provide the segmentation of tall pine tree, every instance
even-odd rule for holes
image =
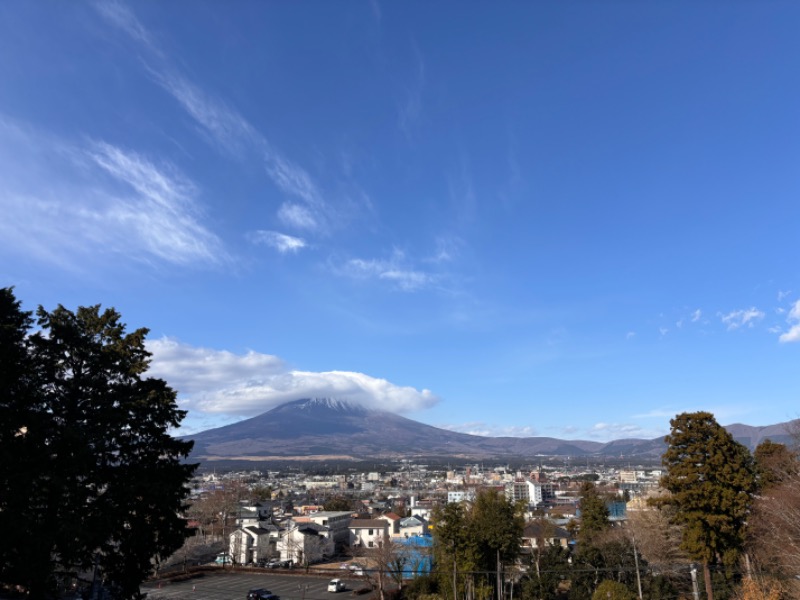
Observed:
[[[665,438],[669,447],[661,459],[667,471],[660,484],[671,493],[662,502],[672,504],[677,508],[673,518],[683,526],[682,546],[692,558],[703,563],[707,598],[713,600],[710,571],[711,565],[720,564],[730,568],[736,564],[745,541],[746,520],[756,487],[754,461],[748,449],[739,443],[708,412],[680,413],[671,422],[671,433]]]

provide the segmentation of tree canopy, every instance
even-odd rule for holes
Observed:
[[[593,536],[606,530],[610,527],[610,515],[606,499],[599,492],[594,484],[590,482],[585,482],[581,485],[580,492],[580,524],[579,535],[581,542],[589,542]]]
[[[138,596],[138,586],[151,570],[154,558],[169,555],[183,543],[187,526],[180,516],[188,490],[187,483],[196,466],[184,463],[192,444],[172,437],[169,430],[178,426],[186,413],[177,408],[176,393],[163,380],[145,377],[150,356],[145,347],[146,328],[128,333],[115,309],[100,310],[100,306],[80,307],[74,312],[60,306],[51,312],[39,307],[34,327],[33,314],[23,311],[11,288],[0,289],[0,496],[0,529],[4,538],[0,548],[0,582],[24,587],[32,599],[44,598],[64,582],[97,569],[110,591],[122,599]]]
[[[466,593],[469,597],[478,598],[488,597],[494,592],[496,599],[502,595],[501,572],[504,565],[513,564],[520,551],[524,523],[521,508],[505,498],[497,489],[484,489],[479,492],[472,503],[449,503],[434,514],[434,557],[436,562],[440,588],[446,597],[453,595],[453,585],[457,587],[460,595]]]
[[[343,496],[334,496],[325,501],[322,508],[326,511],[348,511],[353,510],[353,501]]]
[[[660,484],[671,494],[661,501],[675,506],[674,519],[683,525],[682,546],[690,557],[703,563],[707,595],[711,599],[709,564],[721,563],[728,567],[735,565],[745,541],[745,526],[756,485],[754,461],[748,449],[734,440],[730,433],[717,423],[712,414],[707,412],[681,413],[671,421],[671,432],[666,438],[668,447],[662,459],[667,471]]]
[[[754,453],[759,486],[762,490],[770,488],[789,480],[800,472],[800,461],[798,461],[797,453],[783,444],[775,443],[767,438],[757,446]]]

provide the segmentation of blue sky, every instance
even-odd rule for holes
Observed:
[[[762,425],[798,418],[800,343],[800,44],[797,3],[275,2],[10,2],[0,4],[0,285],[13,285],[27,308],[100,304],[117,307],[130,327],[150,327],[151,371],[177,387],[188,433],[254,415],[288,400],[308,396],[345,398],[453,430],[490,435],[537,435],[599,440],[663,435],[677,412],[709,409],[723,423]]]

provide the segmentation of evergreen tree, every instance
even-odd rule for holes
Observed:
[[[0,452],[0,530],[5,538],[0,546],[0,582],[24,586],[33,600],[48,596],[62,580],[96,569],[113,592],[121,598],[137,597],[139,584],[153,568],[152,560],[168,556],[183,543],[187,530],[180,516],[189,489],[185,486],[196,466],[183,463],[192,443],[174,439],[167,431],[178,426],[185,413],[177,409],[176,394],[163,380],[144,377],[150,357],[144,346],[145,329],[127,333],[118,313],[111,309],[100,312],[99,306],[81,307],[75,313],[60,306],[50,313],[39,307],[36,332],[31,334],[31,314],[22,311],[11,290],[0,290]]]
[[[580,520],[579,539],[581,543],[590,543],[591,539],[597,534],[606,530],[610,527],[609,512],[606,500],[598,491],[595,485],[590,482],[585,482],[581,485],[579,502],[580,512]]]
[[[467,584],[467,579],[475,570],[475,541],[470,534],[468,515],[465,503],[454,502],[437,509],[433,516],[434,530],[434,554],[435,572],[438,578],[438,586],[444,598],[463,597]]]
[[[323,505],[323,510],[328,511],[348,511],[353,510],[353,501],[343,496],[334,496],[325,501]]]
[[[547,546],[538,550],[535,568],[531,568],[522,583],[522,594],[523,600],[554,600],[559,597],[559,586],[569,575],[569,550],[560,546]]]
[[[593,595],[591,600],[635,600],[636,595],[629,590],[626,586],[616,581],[610,580],[604,580],[599,585]]]
[[[800,472],[800,464],[797,454],[782,444],[775,443],[767,438],[756,447],[754,454],[759,487],[764,490],[789,480]]]
[[[514,562],[519,553],[524,523],[520,509],[496,490],[481,490],[472,504],[449,503],[434,514],[434,557],[439,578],[439,587],[444,597],[454,597],[454,585],[457,597],[483,598],[495,593],[497,599],[500,595],[503,567]]]
[[[754,461],[747,448],[738,443],[708,412],[680,413],[671,422],[671,432],[666,439],[668,448],[661,460],[668,471],[660,483],[671,494],[660,502],[672,503],[677,509],[673,518],[683,526],[682,546],[692,558],[703,563],[707,598],[713,600],[710,572],[710,564],[722,564],[730,569],[735,565],[744,544],[746,519],[756,487]]]

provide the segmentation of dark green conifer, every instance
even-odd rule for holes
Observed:
[[[186,412],[177,409],[176,394],[163,380],[145,377],[150,358],[144,344],[146,329],[127,333],[117,311],[84,306],[73,312],[60,306],[53,311],[37,310],[38,331],[31,333],[31,315],[22,311],[11,290],[0,290],[0,480],[0,530],[4,535],[0,550],[0,582],[23,586],[34,600],[51,595],[59,584],[96,568],[113,593],[120,598],[137,597],[139,584],[153,568],[152,561],[170,554],[181,545],[188,531],[180,516],[194,466],[182,463],[192,444],[172,437],[168,431],[178,426]]]
[[[756,486],[754,461],[748,449],[737,442],[708,412],[680,413],[671,422],[671,433],[665,438],[669,447],[661,459],[667,471],[660,484],[671,493],[662,502],[675,505],[674,519],[684,527],[682,546],[691,558],[703,563],[707,598],[712,600],[710,565],[719,564],[730,569],[736,565],[745,541],[746,520]]]

